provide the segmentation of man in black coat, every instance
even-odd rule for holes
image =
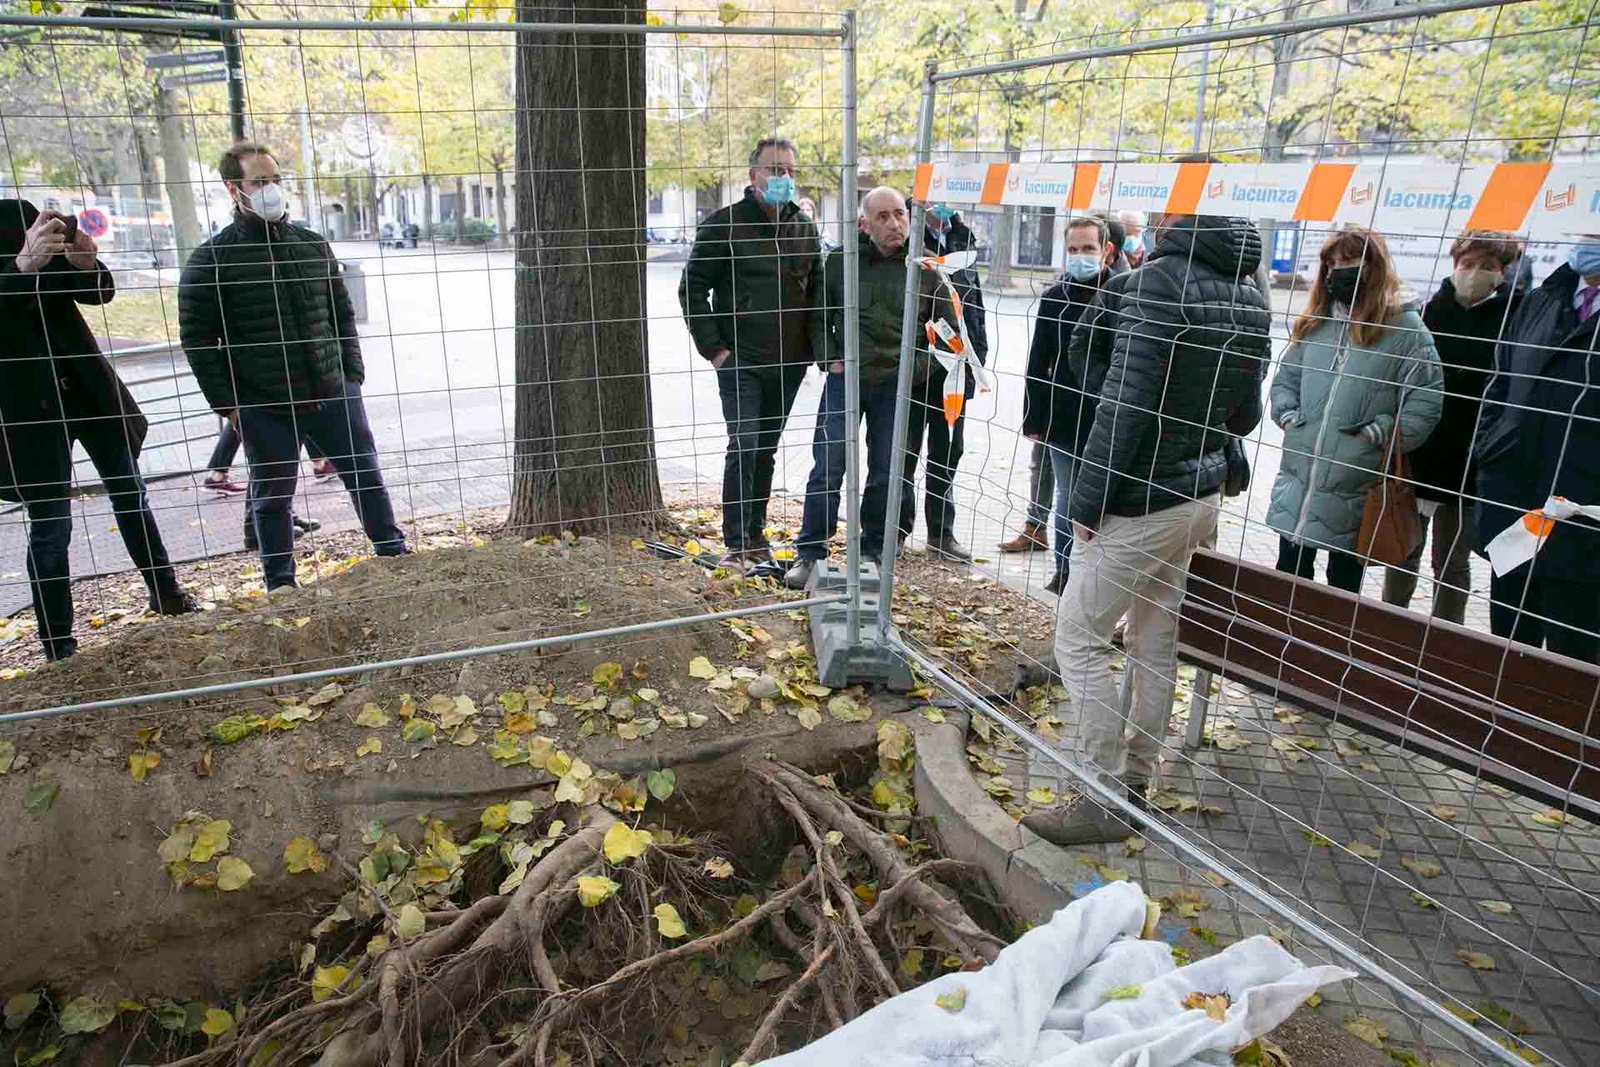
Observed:
[[[1064,275],[1042,295],[1027,365],[1023,425],[1024,436],[1047,447],[1055,496],[1054,519],[1054,573],[1046,591],[1060,594],[1067,580],[1072,539],[1069,510],[1073,467],[1092,425],[1094,402],[1070,367],[1067,350],[1076,325],[1098,298],[1108,280],[1121,273],[1120,244],[1104,219],[1085,217],[1069,220],[1066,233],[1066,258]]]
[[[1474,453],[1478,471],[1477,547],[1481,550],[1503,530],[1554,495],[1580,505],[1600,503],[1600,279],[1600,235],[1586,235],[1574,245],[1568,261],[1526,295],[1497,350],[1495,372],[1485,393]],[[1491,580],[1491,628],[1494,634],[1592,663],[1600,663],[1600,526],[1582,517],[1557,522],[1532,561]]]
[[[1471,584],[1470,562],[1473,538],[1465,520],[1471,512],[1476,477],[1471,468],[1471,455],[1483,394],[1493,370],[1496,345],[1520,300],[1507,270],[1520,254],[1519,243],[1505,233],[1466,232],[1451,246],[1453,269],[1424,309],[1423,320],[1433,337],[1444,372],[1445,390],[1441,419],[1424,443],[1408,453],[1425,529],[1432,527],[1433,617],[1463,625]],[[1384,600],[1408,608],[1416,589],[1424,546],[1421,542],[1402,566],[1387,568],[1384,578]]]
[[[722,492],[725,566],[738,570],[773,562],[765,527],[778,442],[813,353],[813,312],[823,288],[820,238],[813,220],[793,202],[797,147],[785,138],[759,140],[750,158],[750,183],[740,200],[709,215],[699,227],[678,291],[681,309],[699,354],[715,368],[728,437]]]
[[[171,616],[192,610],[193,603],[180,589],[155,522],[136,463],[149,424],[103,354],[77,306],[109,303],[115,292],[112,275],[98,259],[95,242],[55,212],[41,212],[24,200],[0,200],[0,359],[5,359],[4,388],[0,390],[0,498],[24,502],[29,522],[27,567],[40,638],[47,658],[54,661],[75,653],[70,575],[72,448],[81,443],[105,484],[124,545],[148,586],[150,610]]]
[[[218,169],[235,204],[234,222],[196,249],[180,277],[179,318],[183,346],[199,386],[214,410],[237,424],[249,464],[251,508],[268,590],[295,584],[292,500],[297,482],[301,441],[309,441],[334,463],[378,556],[400,555],[407,550],[376,460],[376,445],[361,396],[365,373],[352,304],[330,246],[320,235],[287,221],[287,205],[277,162],[265,146],[241,142],[224,153]]]
[[[1090,429],[1074,472],[1070,512],[1075,527],[1071,571],[1059,605],[1054,652],[1072,709],[1080,761],[1138,800],[1154,778],[1174,694],[1177,615],[1194,549],[1215,543],[1221,494],[1229,473],[1228,440],[1252,432],[1262,413],[1261,382],[1270,354],[1268,301],[1254,280],[1262,255],[1261,237],[1246,219],[1214,216],[1168,216],[1156,222],[1155,246],[1142,267],[1110,282],[1116,291],[1109,360]],[[1090,802],[1038,831],[1064,845],[1115,840],[1128,829]],[[1127,614],[1126,645],[1133,689],[1130,712],[1124,717],[1111,665],[1113,628]]]

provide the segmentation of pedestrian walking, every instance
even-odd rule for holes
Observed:
[[[1581,505],[1600,503],[1600,398],[1595,387],[1600,371],[1600,233],[1579,237],[1565,263],[1525,296],[1497,350],[1495,371],[1485,393],[1474,455],[1478,472],[1477,548],[1483,549],[1503,530],[1556,495]],[[1600,662],[1600,527],[1584,519],[1555,522],[1533,561],[1491,580],[1491,627],[1493,634],[1591,663]]]
[[[70,570],[72,455],[74,444],[82,445],[106,488],[125,549],[146,584],[149,610],[165,616],[193,611],[195,602],[180,588],[149,503],[137,462],[149,423],[103,353],[77,305],[100,306],[113,300],[116,288],[93,239],[75,226],[76,220],[53,211],[41,212],[28,200],[0,200],[0,359],[4,360],[4,389],[0,389],[0,498],[24,503],[28,522],[27,572],[39,635],[47,660],[61,660],[76,652]]]
[[[1433,586],[1432,616],[1463,625],[1472,581],[1470,563],[1474,539],[1469,522],[1476,493],[1476,473],[1470,460],[1484,392],[1493,370],[1496,345],[1521,298],[1507,270],[1521,256],[1520,243],[1506,233],[1466,232],[1451,245],[1453,269],[1423,309],[1423,322],[1431,334],[1440,359],[1444,383],[1441,416],[1432,433],[1409,454],[1424,534],[1410,557],[1401,565],[1388,568],[1384,576],[1384,600],[1395,606],[1410,607],[1430,527]]]
[[[906,479],[914,475],[916,458],[906,442],[893,441],[897,385],[906,284],[907,240],[910,222],[905,200],[895,189],[880,187],[869,192],[863,202],[862,236],[858,241],[858,297],[859,418],[866,422],[866,470],[861,502],[861,554],[867,561],[878,562],[883,549],[888,487],[896,469]],[[816,361],[827,370],[813,443],[813,466],[808,480],[796,562],[785,574],[788,587],[805,589],[836,530],[848,439],[859,430],[845,424],[845,392],[843,278],[845,249],[839,249],[827,256],[823,298],[818,306],[814,331]],[[936,274],[920,271],[917,321],[922,324],[938,316],[954,329],[955,313]],[[933,374],[933,358],[921,340],[914,353],[913,388],[924,386]],[[909,524],[910,488],[902,495],[902,529]]]
[[[1311,579],[1318,551],[1326,551],[1328,584],[1358,594],[1366,561],[1356,553],[1368,493],[1387,472],[1391,450],[1412,451],[1427,441],[1441,415],[1444,377],[1432,336],[1422,320],[1416,295],[1402,288],[1382,235],[1353,225],[1330,235],[1319,254],[1319,269],[1306,306],[1295,324],[1270,390],[1272,419],[1284,430],[1282,455],[1268,510],[1266,523],[1280,534],[1278,570]]]
[[[813,353],[812,325],[814,306],[821,289],[821,248],[817,226],[794,202],[797,149],[791,140],[774,137],[760,140],[750,155],[749,184],[741,200],[710,215],[699,227],[679,289],[680,306],[698,351],[715,368],[728,437],[722,489],[724,565],[737,571],[773,562],[765,530],[777,446]]]
[[[268,590],[295,584],[291,502],[297,483],[302,439],[316,446],[337,469],[378,556],[393,556],[408,551],[376,458],[376,446],[361,395],[365,372],[352,306],[331,247],[321,235],[290,222],[278,163],[265,145],[243,142],[225,151],[218,168],[235,206],[233,222],[195,250],[179,279],[179,316],[182,343],[198,384],[214,410],[236,424],[250,469],[250,508]]]
[[[1228,441],[1253,430],[1261,415],[1261,377],[1270,354],[1268,301],[1253,279],[1262,254],[1258,231],[1244,218],[1168,215],[1152,220],[1153,248],[1142,267],[1115,279],[1110,357],[1086,442],[1072,475],[1070,514],[1075,526],[1070,571],[1058,608],[1054,652],[1070,704],[1069,725],[1080,763],[1140,804],[1156,775],[1175,688],[1177,614],[1194,550],[1215,543],[1221,494],[1228,477]],[[1038,832],[1061,844],[1113,841],[1128,834],[1128,827],[1092,802],[1025,821]],[[1124,716],[1112,665],[1114,628],[1125,615],[1127,659],[1132,688],[1131,710]]]

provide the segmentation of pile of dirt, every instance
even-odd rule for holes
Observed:
[[[311,879],[285,877],[280,853],[293,836],[333,842],[334,851],[357,842],[373,818],[389,822],[427,812],[471,812],[548,782],[547,757],[560,752],[624,774],[706,763],[734,752],[832,753],[870,743],[870,719],[907,701],[848,697],[829,711],[832,694],[816,684],[803,611],[784,611],[609,641],[579,642],[394,671],[365,671],[362,663],[793,599],[770,583],[710,572],[692,562],[660,560],[630,541],[484,542],[394,559],[340,561],[331,575],[285,595],[235,597],[204,613],[127,627],[114,640],[5,684],[0,706],[9,711],[343,664],[352,668],[335,680],[36,720],[0,734],[0,810],[10,811],[0,908],[14,920],[0,928],[0,957],[12,961],[6,985],[189,995],[235,988],[301,935],[311,901],[338,888],[338,870]],[[174,890],[155,852],[176,821],[192,810],[230,821],[241,855],[259,875],[246,895]],[[684,791],[684,802],[720,811],[726,776]],[[794,699],[749,696],[751,681],[776,678]],[[220,928],[238,925],[226,952],[210,951]]]

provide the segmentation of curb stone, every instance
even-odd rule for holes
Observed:
[[[1045,840],[1008,816],[979,786],[968,769],[965,748],[968,717],[964,712],[947,711],[948,721],[938,725],[920,717],[911,723],[916,743],[915,794],[920,812],[927,817],[942,853],[983,870],[1003,902],[1023,920],[1040,923],[1073,899],[1068,887],[1083,877],[1083,869],[1072,854]]]

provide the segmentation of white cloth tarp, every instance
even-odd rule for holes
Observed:
[[[1146,897],[1137,884],[1111,883],[1066,906],[1004,950],[993,964],[977,972],[948,974],[882,1004],[801,1050],[765,1062],[771,1067],[908,1067],[925,1064],[970,1067],[1169,1067],[1230,1064],[1230,1051],[1274,1029],[1322,985],[1353,977],[1355,973],[1335,966],[1306,967],[1264,935],[1243,940],[1204,960],[1177,968],[1165,941],[1138,939],[1146,918]],[[1183,1009],[1182,1000],[1194,993],[1227,994],[1231,1005],[1220,1023],[1200,1009]],[[1109,990],[1138,985],[1138,996],[1107,1000]],[[949,1005],[960,999],[959,989],[966,995],[959,1011],[935,1003],[942,996]]]

